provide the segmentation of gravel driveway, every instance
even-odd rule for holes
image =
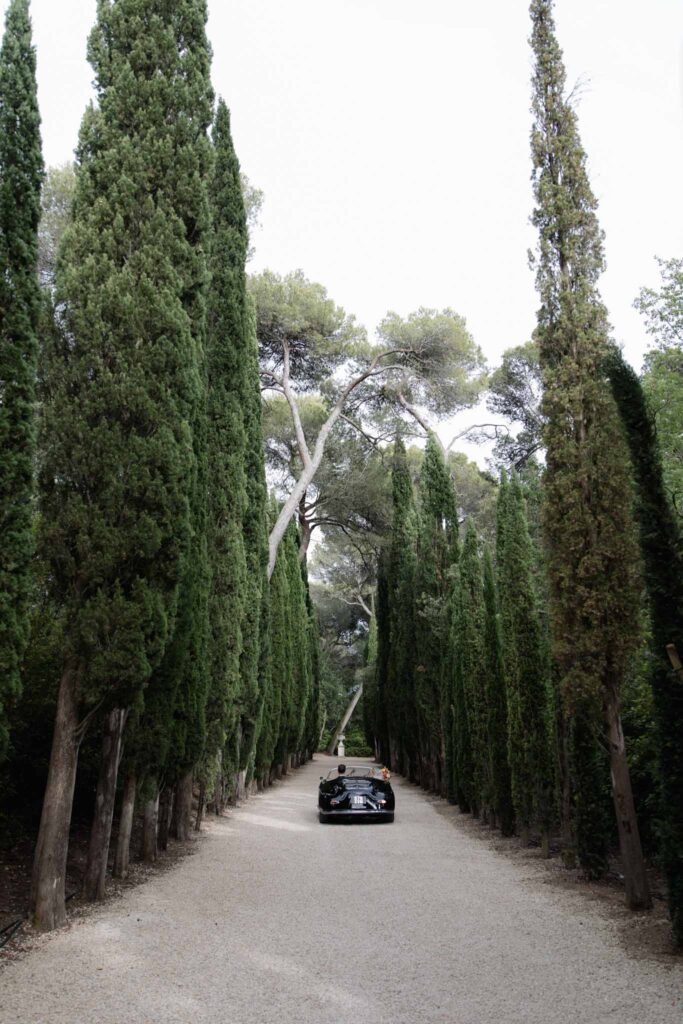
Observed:
[[[608,918],[581,893],[542,885],[541,867],[511,861],[436,812],[431,801],[416,788],[397,782],[397,815],[393,826],[319,826],[315,806],[318,776],[334,762],[320,756],[289,779],[213,825],[197,854],[49,939],[25,959],[8,966],[0,978],[0,1021],[4,1024],[392,1024],[604,1024],[680,1024],[683,1019],[683,963],[635,959],[625,953]]]

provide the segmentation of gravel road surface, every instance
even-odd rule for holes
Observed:
[[[318,777],[334,763],[320,755],[316,761],[213,825],[197,854],[39,944],[31,954],[7,967],[0,976],[0,1021],[4,1024],[424,1024],[617,1024],[680,1024],[683,1019],[683,962],[633,958],[621,946],[614,922],[582,893],[543,884],[544,867],[505,858],[436,810],[433,802],[416,788],[397,781],[397,813],[394,825],[320,826],[315,807]]]

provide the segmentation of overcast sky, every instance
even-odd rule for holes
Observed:
[[[245,173],[266,195],[254,266],[284,272],[300,267],[372,331],[389,308],[405,315],[420,306],[452,307],[462,314],[493,365],[506,347],[526,341],[534,326],[536,299],[525,253],[535,240],[528,222],[532,203],[529,176],[530,85],[529,18],[525,0],[209,0],[215,87],[231,107],[236,147]],[[556,17],[571,86],[580,81],[580,126],[607,246],[608,269],[601,286],[617,336],[638,367],[646,346],[640,320],[631,303],[641,285],[658,281],[654,256],[683,256],[681,189],[683,178],[683,2],[674,0],[557,0]],[[33,0],[45,152],[49,164],[70,159],[93,76],[85,58],[86,38],[95,16],[95,0]]]

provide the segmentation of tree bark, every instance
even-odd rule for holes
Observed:
[[[73,798],[81,736],[78,729],[78,665],[73,659],[65,664],[60,682],[50,762],[33,867],[30,907],[34,925],[38,930],[48,931],[61,926],[66,922],[65,895],[66,869]]]
[[[125,781],[122,801],[114,869],[114,877],[124,879],[129,875],[130,845],[134,815],[136,796],[137,779],[134,772],[130,772],[127,776]]]
[[[144,806],[143,829],[142,860],[148,863],[152,863],[156,861],[157,857],[157,834],[159,807],[159,793],[157,789],[155,797],[146,801]]]
[[[108,715],[105,723],[93,819],[91,830],[83,887],[83,894],[87,900],[99,900],[105,897],[107,867],[116,793],[116,789],[121,750],[122,739],[127,713],[122,709],[115,709]]]
[[[206,791],[206,787],[203,781],[200,784],[195,823],[194,828],[196,832],[200,832],[203,817]]]
[[[652,906],[643,857],[626,753],[620,713],[620,705],[617,686],[613,681],[605,688],[604,709],[609,749],[613,796],[618,829],[621,858],[625,882],[627,906],[633,910],[645,910]]]
[[[173,789],[166,785],[161,792],[159,800],[159,811],[157,844],[159,851],[166,851],[168,847],[169,832],[173,807]]]
[[[180,841],[187,841],[190,835],[193,786],[193,772],[188,772],[177,782],[175,797],[177,811],[176,822],[176,838]]]

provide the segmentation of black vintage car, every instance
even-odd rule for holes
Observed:
[[[362,820],[392,822],[394,818],[395,806],[395,799],[387,770],[377,766],[356,765],[347,767],[342,773],[337,769],[330,771],[326,777],[321,776],[318,799],[319,818],[321,822]]]

